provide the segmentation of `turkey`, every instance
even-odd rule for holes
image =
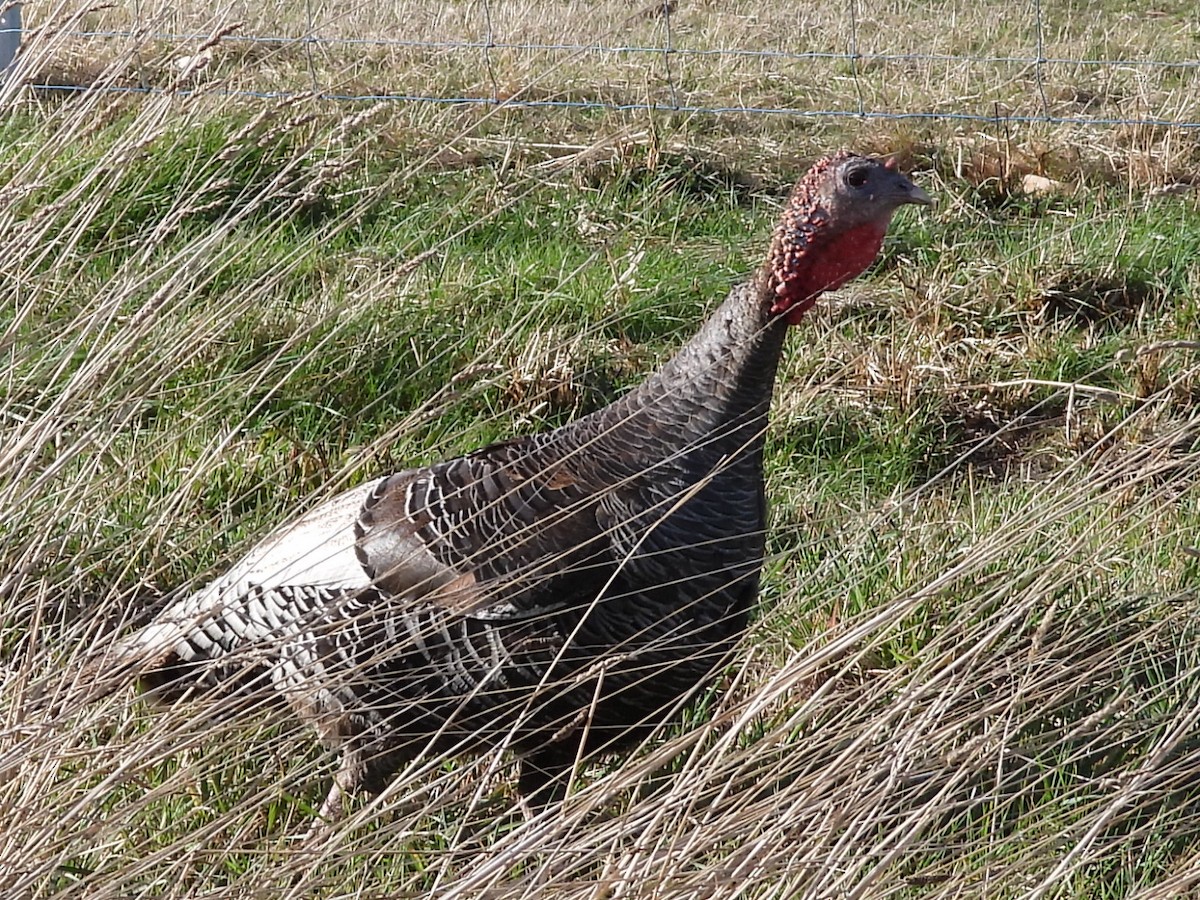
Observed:
[[[402,765],[427,753],[449,754],[499,747],[515,752],[523,801],[542,807],[565,796],[570,774],[578,760],[634,745],[670,718],[713,677],[747,627],[763,560],[766,513],[762,459],[769,405],[785,335],[822,294],[861,274],[877,255],[893,215],[902,204],[930,204],[931,198],[889,163],[843,151],[818,161],[793,189],[758,273],[734,289],[694,338],[648,380],[607,407],[553,431],[505,440],[456,459],[375,478],[318,506],[270,535],[220,579],[172,602],[148,624],[118,643],[90,669],[105,694],[135,680],[159,702],[277,693],[341,760],[319,819],[337,818],[347,791],[381,791]]]

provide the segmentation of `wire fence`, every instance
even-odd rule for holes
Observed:
[[[489,0],[461,3],[401,0],[384,11],[361,3],[330,7],[317,0],[218,11],[198,5],[191,10],[137,1],[47,13],[26,3],[22,47],[38,61],[22,70],[23,82],[44,91],[200,92],[275,98],[310,95],[347,103],[398,103],[788,117],[806,120],[848,118],[959,122],[995,122],[1200,129],[1200,65],[1185,8],[1174,21],[1167,13],[1080,12],[1073,3],[1046,8],[1037,0],[1021,8],[980,0],[968,8],[956,0],[891,3],[886,15],[852,0],[822,6],[777,8],[760,2],[727,4],[658,0],[632,11],[628,0],[518,4]],[[11,4],[0,6],[0,49],[13,33]],[[135,61],[122,77],[104,78],[105,64],[121,57]]]

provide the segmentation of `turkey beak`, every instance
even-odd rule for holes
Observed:
[[[897,191],[900,203],[910,203],[929,206],[934,205],[934,199],[924,190],[903,175],[897,175]]]

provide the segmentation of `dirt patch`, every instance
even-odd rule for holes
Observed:
[[[1078,327],[1095,327],[1120,328],[1132,323],[1144,306],[1158,302],[1163,298],[1161,288],[1135,276],[1123,274],[1103,275],[1083,272],[1066,272],[1054,278],[1043,287],[1037,301],[1047,321],[1065,323]]]
[[[740,205],[749,205],[754,195],[763,192],[764,186],[758,178],[743,171],[728,167],[719,161],[665,151],[643,150],[639,147],[630,152],[615,155],[611,158],[598,161],[587,168],[584,180],[592,188],[602,188],[613,182],[635,190],[651,183],[662,193],[676,193],[703,200],[732,195]]]
[[[1053,437],[1063,429],[1065,418],[1064,400],[1042,401],[1009,399],[997,395],[951,398],[942,414],[946,451],[946,464],[957,459],[958,466],[972,469],[974,474],[993,480],[1004,480],[1016,476],[1027,478],[1056,467],[1059,461],[1052,449]]]

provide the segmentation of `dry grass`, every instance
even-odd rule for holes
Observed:
[[[317,89],[333,94],[497,98],[511,101],[785,109],[801,116],[810,112],[959,115],[981,118],[1046,116],[1070,119],[1200,121],[1188,4],[1160,4],[1153,14],[1137,14],[1099,4],[1076,8],[1015,11],[979,3],[795,6],[692,3],[638,5],[627,0],[557,3],[551,16],[537,3],[330,5],[314,2],[287,7],[142,4],[136,7],[61,7],[33,24],[45,38],[46,56],[30,69],[39,79],[78,85],[108,78],[127,86],[273,92]],[[931,129],[948,160],[987,177],[1033,171],[1057,177],[1099,171],[1155,186],[1195,175],[1191,142],[1180,132],[1140,124],[1101,130],[1010,124],[1002,136],[976,121],[881,120],[857,131],[891,144],[923,138]],[[735,118],[739,136],[728,145],[739,155],[751,131],[759,141],[759,157],[792,153],[791,129],[779,129],[770,115]],[[130,38],[74,37],[78,30],[135,34]],[[674,47],[671,56],[623,48]],[[567,113],[568,133],[580,129],[579,117]],[[436,111],[409,111],[411,115],[437,117]],[[707,132],[713,122],[694,123]]]
[[[305,8],[141,5],[153,31],[230,35],[213,42],[79,38],[71,30],[130,28],[129,8],[38,10],[24,74],[79,84],[200,88],[190,93],[56,95],[4,82],[0,172],[0,345],[8,367],[0,389],[0,809],[0,882],[12,897],[736,897],[1183,896],[1200,882],[1197,614],[1196,283],[1200,238],[1194,198],[1152,189],[1194,180],[1195,149],[1181,131],[1159,128],[689,116],[247,99],[226,90],[324,89],[664,103],[673,86],[682,104],[953,112],[1198,118],[1193,70],[1047,63],[1038,71],[1026,62],[800,59],[702,55],[637,54],[328,45],[262,47],[232,36],[306,33]],[[732,670],[682,727],[580,774],[567,806],[527,822],[515,811],[505,755],[414,763],[379,800],[361,800],[325,845],[300,847],[332,763],[272,708],[214,722],[198,704],[153,714],[127,696],[74,704],[81,660],[154,607],[164,592],[204,581],[286,515],[383,469],[460,452],[514,431],[548,427],[608,400],[666,354],[760,250],[780,187],[812,156],[843,141],[898,155],[943,202],[933,215],[899,222],[875,276],[833,298],[791,342],[771,435],[772,548],[761,613]],[[496,42],[632,45],[664,41],[668,19],[616,2],[487,4],[312,7],[319,36],[477,41],[487,15]],[[860,13],[854,36],[861,54],[1033,55],[1029,15],[983,4],[892,4]],[[678,3],[668,22],[677,48],[843,52],[852,40],[845,7]],[[1045,10],[1045,57],[1187,59],[1186,5],[1162,5],[1154,17],[1096,7]],[[1075,189],[1042,199],[1021,195],[1021,177],[1033,172]],[[207,49],[213,59],[191,73],[173,61]]]

